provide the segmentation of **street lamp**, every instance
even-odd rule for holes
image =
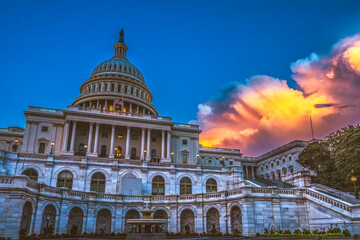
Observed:
[[[117,160],[118,156],[118,148],[117,147],[113,150],[115,150],[115,157]]]
[[[51,153],[49,154],[53,154],[53,150],[55,143],[53,142],[51,142]]]
[[[221,163],[224,167],[225,165],[225,156],[222,156],[222,161]]]
[[[14,141],[15,145],[13,147],[13,151],[17,151],[19,139],[18,141],[17,137]]]
[[[174,152],[171,152],[171,160],[172,164],[174,161],[173,160]]]
[[[200,164],[199,157],[201,155],[197,154],[196,156],[197,158],[197,164]]]
[[[356,186],[356,183],[357,179],[354,175],[353,177],[352,175],[351,180],[354,184],[355,196],[356,200],[357,199],[359,198],[358,193]]]

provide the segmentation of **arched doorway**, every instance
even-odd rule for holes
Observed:
[[[20,231],[27,234],[29,233],[31,223],[32,215],[33,208],[31,203],[28,201],[24,204],[23,208],[21,220],[20,227]]]
[[[140,215],[138,211],[136,210],[130,210],[126,212],[125,217],[125,231],[126,233],[130,233],[131,231],[131,226],[132,228],[131,224],[126,224],[126,220],[129,219],[140,219]]]
[[[96,220],[96,233],[110,233],[111,231],[111,212],[107,209],[102,209],[98,212]]]
[[[72,234],[78,234],[82,233],[83,219],[83,211],[78,207],[73,207],[69,213],[68,222],[68,232]]]
[[[220,218],[218,210],[214,208],[212,208],[208,210],[206,216],[206,220],[207,232],[210,233],[216,233],[220,231]]]
[[[55,229],[56,215],[56,210],[54,206],[52,205],[47,205],[44,210],[42,216],[41,233],[43,233],[49,235],[53,234]]]
[[[231,223],[231,231],[233,234],[237,234],[242,233],[242,214],[240,208],[237,206],[233,206],[231,209],[230,213]]]
[[[153,215],[153,219],[164,219],[168,220],[168,215],[165,210],[159,209],[161,210],[156,210]],[[164,224],[163,228],[163,232],[167,232],[168,228],[168,224]]]
[[[180,231],[185,233],[189,233],[194,232],[195,226],[194,212],[189,209],[185,209],[187,210],[182,211],[180,218]]]

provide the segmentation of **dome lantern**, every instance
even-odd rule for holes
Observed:
[[[125,30],[121,29],[120,34],[119,42],[114,45],[115,53],[114,57],[112,58],[125,58],[126,60],[126,52],[128,48],[127,47],[124,42],[124,31]]]

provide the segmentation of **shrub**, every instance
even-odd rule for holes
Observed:
[[[291,234],[291,231],[290,230],[286,230],[282,233],[287,234]]]
[[[304,234],[308,235],[306,234],[311,234],[311,232],[309,230],[305,229],[303,229],[302,234],[306,235]]]
[[[294,234],[301,234],[301,231],[298,229],[297,228],[294,232]]]
[[[350,231],[346,228],[344,230],[343,228],[342,234],[343,232],[344,236],[351,236],[351,235]]]

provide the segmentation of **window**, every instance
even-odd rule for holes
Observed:
[[[99,92],[103,91],[102,90],[101,88],[102,86],[103,85],[99,84]]]
[[[103,146],[102,144],[101,149],[100,157],[106,157],[106,148],[107,148],[104,144]]]
[[[279,161],[276,162],[277,166],[279,166]]]
[[[105,83],[104,91],[108,91],[108,85],[109,84]]]
[[[136,159],[136,148],[132,148],[131,151],[130,159],[131,158],[132,159]]]
[[[107,138],[108,136],[108,132],[102,132],[102,137]]]
[[[130,92],[131,96],[132,95],[134,91],[133,87],[131,87]]]
[[[105,185],[106,179],[104,174],[100,172],[94,173],[91,179],[91,182],[90,191],[94,191],[100,193],[104,193],[105,191]]]
[[[266,165],[266,169],[268,169],[268,165]]]
[[[48,126],[42,126],[42,130],[40,131],[44,132],[48,132]]]
[[[93,88],[93,92],[96,92],[97,88],[96,89],[97,85],[94,85]]]
[[[111,91],[114,91],[114,84],[112,82],[111,87]]]
[[[40,142],[39,147],[38,153],[42,153],[41,154],[45,153],[45,149],[46,143],[41,143]]]
[[[86,130],[80,130],[80,135],[85,136],[86,136]]]
[[[229,161],[229,165],[231,165],[232,167],[233,163],[232,161],[231,161]]]
[[[156,142],[156,137],[152,137],[151,140],[152,142]]]
[[[164,178],[160,176],[157,176],[153,178],[152,185],[152,195],[164,195],[165,193],[165,183]]]
[[[153,149],[151,151],[151,159],[156,159],[156,151],[157,150]]]
[[[136,89],[136,97],[138,97],[138,89]]]
[[[16,152],[18,148],[18,144],[16,142],[12,147],[12,151],[15,152]]]
[[[180,193],[181,195],[186,194],[192,194],[192,183],[190,179],[186,177],[185,177],[181,179],[180,184]]]
[[[289,161],[293,160],[292,159],[291,155],[290,157],[289,155]]]
[[[28,176],[30,180],[37,182],[38,180],[38,172],[36,170],[32,169],[28,169],[26,170],[21,174]]]
[[[262,166],[261,169],[262,172],[264,170]]]
[[[118,84],[118,92],[121,92],[121,84]]]
[[[117,136],[118,139],[122,139],[123,138],[123,134],[119,133]]]
[[[84,156],[85,154],[85,147],[83,143],[82,142],[79,146],[79,152],[78,150],[79,155]]]
[[[143,98],[143,92],[140,93],[141,98]]]
[[[272,162],[271,164],[271,168],[275,167],[274,166]]]
[[[206,190],[207,194],[209,192],[216,192],[217,190],[217,182],[213,179],[211,178],[207,180],[206,183]]]
[[[137,135],[132,135],[132,140],[137,140]]]
[[[127,89],[127,85],[125,85],[124,92],[127,93],[128,87]]]
[[[57,187],[64,187],[70,189],[72,189],[73,180],[73,176],[71,172],[67,171],[62,171],[58,176],[57,183]]]
[[[183,153],[182,156],[182,160],[183,164],[187,164],[188,160],[188,154]]]
[[[182,140],[182,144],[185,145],[187,145],[188,141],[186,140]]]
[[[282,160],[283,164],[285,164],[285,159]]]

